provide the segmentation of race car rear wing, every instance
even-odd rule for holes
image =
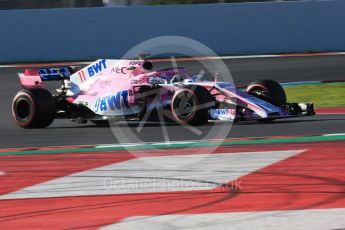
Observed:
[[[22,87],[27,89],[32,88],[44,88],[44,86],[43,82],[46,81],[57,81],[62,80],[69,79],[71,75],[75,72],[76,67],[72,66],[67,66],[63,67],[48,68],[32,69],[25,69],[23,73],[18,74]]]

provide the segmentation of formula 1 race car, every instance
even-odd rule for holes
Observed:
[[[264,80],[255,82],[249,85],[245,91],[237,88],[228,82],[204,81],[197,75],[189,75],[185,67],[171,68],[154,71],[152,62],[145,60],[120,60],[100,59],[79,70],[72,66],[53,68],[29,69],[19,74],[20,82],[24,90],[19,91],[13,99],[12,112],[16,124],[24,128],[41,128],[49,126],[54,119],[62,118],[83,123],[90,121],[97,125],[104,124],[109,119],[146,121],[150,119],[161,121],[163,117],[183,125],[204,125],[210,120],[245,121],[251,120],[264,121],[271,121],[275,119],[311,115],[315,115],[312,103],[287,103],[285,93],[280,84],[272,80]],[[61,87],[53,94],[49,92],[43,81],[61,81]]]

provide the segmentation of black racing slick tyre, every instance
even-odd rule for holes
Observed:
[[[249,85],[246,90],[248,93],[253,95],[270,103],[276,106],[280,106],[286,104],[286,95],[284,90],[281,85],[277,82],[272,80],[259,80],[261,81],[254,82]]]
[[[53,97],[50,92],[44,89],[33,89],[29,90],[23,90],[18,92],[15,96],[12,103],[12,114],[16,124],[23,128],[44,128],[50,125],[54,120],[56,113],[56,104]]]
[[[171,111],[174,118],[177,123],[184,125],[186,124],[195,126],[207,124],[209,116],[208,110],[215,105],[215,100],[207,89],[201,86],[190,86],[187,88],[183,88],[179,90],[174,94],[171,105]]]

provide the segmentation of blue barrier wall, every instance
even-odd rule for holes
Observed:
[[[183,36],[198,40],[212,49],[219,54],[253,54],[316,51],[336,51],[345,50],[345,1],[307,1],[305,2],[283,2],[236,4],[220,4],[165,6],[148,6],[130,7],[30,10],[18,10],[0,11],[1,34],[0,39],[0,62],[43,61],[72,60],[86,60],[100,57],[109,58],[119,58],[132,47],[146,39],[164,35],[172,35]]]

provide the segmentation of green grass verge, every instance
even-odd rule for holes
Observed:
[[[315,107],[321,108],[332,107],[345,107],[345,83],[323,83],[319,84],[309,85],[289,86],[284,88],[287,95],[288,102],[313,102]]]

